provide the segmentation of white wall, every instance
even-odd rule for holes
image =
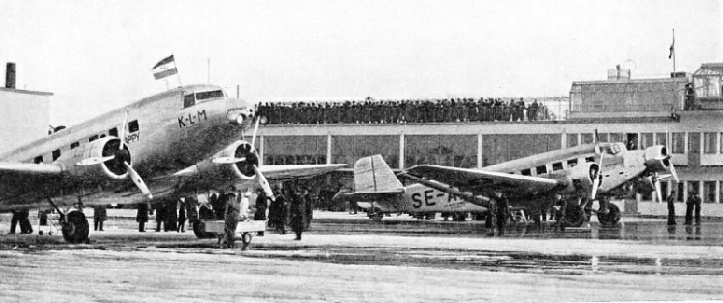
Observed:
[[[6,152],[23,145],[48,135],[47,134],[50,117],[49,108],[51,95],[53,94],[28,92],[20,90],[12,90],[0,89],[0,153]]]

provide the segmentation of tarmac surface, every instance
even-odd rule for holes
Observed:
[[[360,214],[316,212],[311,230],[304,233],[302,241],[293,241],[293,235],[267,231],[263,237],[255,236],[250,249],[219,249],[215,239],[196,239],[193,233],[154,232],[155,224],[148,224],[146,233],[138,233],[133,211],[110,209],[104,232],[91,232],[89,244],[69,245],[57,233],[41,235],[0,235],[0,302],[46,301],[60,302],[73,301],[118,302],[174,301],[179,302],[228,301],[277,302],[281,301],[334,302],[417,302],[502,301],[527,302],[550,301],[599,301],[700,300],[723,299],[723,222],[710,220],[696,226],[667,226],[664,219],[624,218],[622,224],[609,228],[602,227],[594,221],[582,228],[569,228],[563,233],[546,223],[539,231],[533,224],[510,224],[503,237],[490,237],[482,221],[421,221],[405,216],[390,216],[377,223]],[[0,230],[7,231],[7,222],[0,222]]]

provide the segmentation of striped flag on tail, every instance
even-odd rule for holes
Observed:
[[[153,68],[154,76],[156,80],[162,79],[169,76],[177,74],[177,71],[173,55],[167,57],[157,63]]]

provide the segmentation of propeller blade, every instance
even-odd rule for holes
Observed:
[[[266,178],[263,175],[256,165],[254,168],[257,182],[261,187],[267,196],[268,197],[273,201],[275,201],[275,197]]]
[[[675,168],[674,163],[673,165],[672,161],[669,161],[670,165],[668,166],[669,170],[676,182],[679,182],[679,179],[676,171]]]
[[[145,183],[140,176],[128,163],[129,162],[124,162],[124,164],[129,172],[129,176],[131,179],[135,184],[141,191],[144,194],[150,199],[154,198],[153,197]]]
[[[123,123],[121,126],[119,137],[121,140],[121,145],[119,149],[123,149],[122,148],[125,143],[125,134],[127,126],[128,115],[129,113],[129,109],[127,109],[125,115],[123,122]]]
[[[600,185],[600,178],[602,175],[602,173],[603,161],[605,153],[603,152],[601,153],[600,154],[600,158],[598,170],[594,180],[593,181],[593,186],[591,194],[591,199],[595,199],[598,190]]]
[[[247,159],[244,157],[240,158],[228,157],[217,157],[212,159],[212,163],[217,164],[232,164],[244,161]]]
[[[654,185],[656,193],[658,199],[659,200],[657,201],[662,203],[663,199],[662,197],[662,193],[660,181],[658,178],[655,178],[654,183]]]
[[[255,141],[259,124],[260,120],[260,119],[257,118],[255,122],[254,132],[253,133],[251,145],[253,149],[254,148],[255,150]]]
[[[107,157],[97,157],[84,159],[76,163],[76,165],[83,166],[88,166],[100,164],[113,159],[116,157],[114,156],[109,156]]]

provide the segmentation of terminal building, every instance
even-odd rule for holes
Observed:
[[[0,120],[0,154],[7,152],[48,135],[48,131],[50,118],[50,99],[53,95],[52,93],[26,90],[16,89],[16,68],[14,63],[7,63],[6,68],[6,77],[5,86],[0,88],[0,107],[4,116]]]
[[[358,158],[380,153],[392,168],[402,169],[419,164],[433,164],[472,168],[479,168],[548,151],[568,148],[593,141],[596,129],[602,142],[624,142],[629,149],[640,149],[655,145],[667,145],[681,182],[668,180],[662,184],[664,196],[676,189],[676,201],[683,203],[691,191],[699,192],[704,203],[703,216],[723,216],[723,100],[721,96],[723,63],[703,64],[694,74],[676,73],[669,78],[655,79],[632,79],[619,71],[604,81],[572,82],[567,119],[548,121],[494,121],[427,123],[394,123],[270,124],[261,128],[257,146],[264,164],[346,164],[351,167]],[[637,203],[626,203],[626,212],[647,215],[667,215],[666,205],[655,200],[654,195],[637,194]],[[547,167],[548,172],[557,168]]]

